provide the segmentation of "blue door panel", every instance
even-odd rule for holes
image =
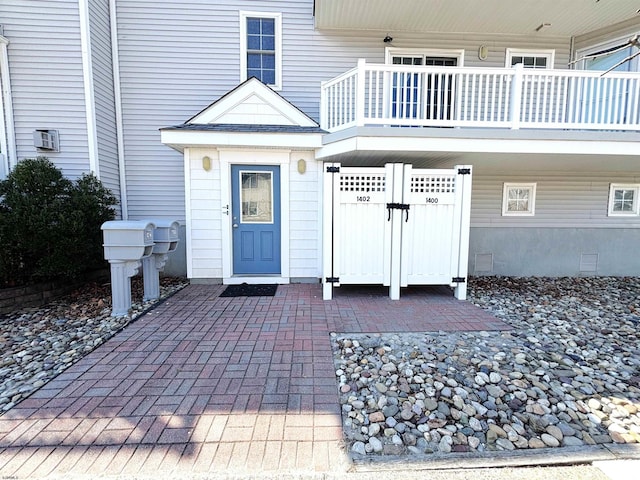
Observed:
[[[273,232],[260,232],[261,240],[260,238],[261,254],[261,260],[266,261],[273,261],[274,257],[274,249]]]
[[[240,231],[241,239],[241,250],[240,254],[242,261],[255,261],[254,246],[254,233],[249,231]]]
[[[232,237],[233,259],[233,274],[281,274],[281,268],[280,166],[248,165],[231,165],[232,183]]]

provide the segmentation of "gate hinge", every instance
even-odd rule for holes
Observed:
[[[326,283],[339,283],[339,277],[326,277]]]
[[[326,172],[329,173],[339,173],[340,171],[340,167],[333,166],[329,166],[326,168]]]
[[[466,277],[453,277],[452,279],[452,283],[465,283],[466,281]]]
[[[466,175],[471,174],[471,169],[469,168],[462,168],[458,169],[458,174],[461,175]]]

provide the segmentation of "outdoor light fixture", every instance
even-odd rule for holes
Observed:
[[[384,43],[389,43],[393,41],[393,38],[391,36],[387,35],[386,35],[383,40]]]
[[[478,50],[478,57],[479,59],[484,61],[485,60],[488,58],[489,49],[487,45],[481,45]]]
[[[211,168],[211,160],[209,156],[204,156],[202,159],[202,164],[203,168],[205,171],[209,171]]]
[[[300,174],[304,174],[306,171],[306,161],[303,159],[299,159],[297,163],[297,169]]]

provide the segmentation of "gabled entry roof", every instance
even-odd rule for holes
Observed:
[[[252,77],[238,86],[180,125],[161,128],[161,142],[181,152],[185,147],[208,146],[307,148],[313,149],[320,147],[323,131],[315,121],[280,95],[254,77]]]

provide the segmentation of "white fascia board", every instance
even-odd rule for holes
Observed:
[[[317,151],[316,158],[320,159],[356,151],[433,152],[486,153],[507,153],[568,154],[601,155],[637,155],[638,149],[637,142],[627,141],[583,141],[561,140],[484,139],[440,138],[390,137],[364,137],[360,136],[347,139],[325,145]]]
[[[215,123],[216,119],[222,116],[233,108],[252,96],[256,95],[279,112],[290,121],[292,125],[305,126],[318,126],[313,120],[270,88],[255,78],[253,78],[218,100],[191,119],[188,123],[193,124],[206,124]]]
[[[316,158],[318,160],[336,155],[357,151],[358,149],[358,136],[350,138],[331,143],[323,146],[318,150],[317,149]]]
[[[322,147],[322,133],[316,133],[301,134],[297,133],[267,133],[245,132],[222,132],[196,131],[162,130],[161,135],[161,143],[168,145],[180,151],[186,147],[202,147],[206,146],[219,147],[235,146],[248,147],[277,148],[314,149]]]

